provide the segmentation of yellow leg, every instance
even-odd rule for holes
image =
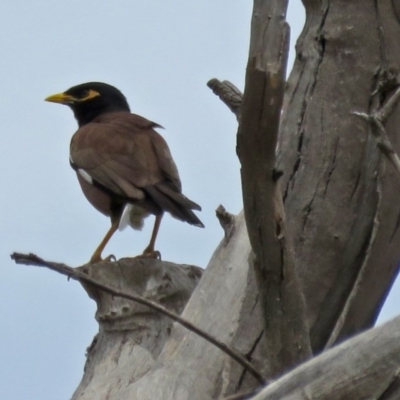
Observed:
[[[107,244],[111,238],[118,228],[120,219],[119,218],[115,221],[114,221],[111,227],[93,254],[90,260],[90,263],[94,263],[97,262],[102,261],[101,254]]]
[[[155,223],[154,226],[149,245],[146,248],[143,252],[143,256],[158,258],[161,258],[159,252],[154,250],[157,236],[160,226],[163,214],[160,215],[156,215],[155,219]]]

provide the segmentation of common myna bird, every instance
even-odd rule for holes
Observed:
[[[46,101],[64,104],[71,107],[79,126],[70,143],[70,164],[75,171],[82,190],[87,199],[98,211],[111,218],[111,227],[95,251],[90,261],[95,262],[102,260],[101,253],[116,230],[129,224],[133,229],[142,229],[145,218],[151,214],[155,214],[155,223],[149,244],[143,252],[143,256],[156,257],[160,254],[155,249],[155,242],[164,211],[169,212],[173,217],[199,227],[205,227],[192,210],[201,210],[200,206],[183,195],[181,191],[181,183],[176,165],[165,140],[153,129],[161,126],[138,115],[132,114],[125,96],[116,88],[105,83],[93,82],[75,86],[62,93],[46,97]]]

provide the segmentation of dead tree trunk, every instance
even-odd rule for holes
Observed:
[[[83,381],[73,396],[73,400],[90,400],[96,393],[96,399],[116,400],[123,398],[146,400],[161,399],[206,399],[217,398],[224,393],[231,393],[242,387],[250,389],[260,386],[258,382],[221,351],[178,324],[161,323],[168,330],[168,339],[163,332],[160,336],[158,324],[155,331],[148,325],[148,313],[140,314],[143,327],[137,324],[138,313],[123,314],[123,304],[116,305],[105,298],[106,302],[93,296],[91,287],[88,293],[95,298],[101,310],[101,315],[110,315],[109,319],[99,321],[101,328],[96,342],[89,350]],[[243,214],[236,217],[225,214],[224,225],[226,236],[215,252],[207,269],[181,315],[224,342],[233,346],[251,359],[264,373],[268,366],[261,361],[266,357],[262,339],[263,324],[252,270],[247,267],[250,248]],[[142,266],[132,263],[121,270],[119,266],[114,266],[114,274],[108,274],[109,263],[89,266],[89,274],[95,274],[100,278],[104,275],[106,281],[118,287],[127,286],[137,291],[135,280],[142,275]],[[141,293],[146,297],[164,299],[165,263],[148,261],[147,265],[161,280],[157,280],[150,274],[141,279],[139,285]],[[174,284],[170,296],[172,300],[184,289],[180,286]],[[183,266],[175,266],[177,276],[187,275]],[[152,289],[151,294],[143,290],[149,285]],[[128,272],[138,268],[138,273]],[[103,328],[106,321],[108,329]],[[155,354],[153,349],[160,349]]]
[[[304,0],[307,14],[305,27],[297,43],[297,55],[295,65],[289,79],[285,98],[278,155],[278,167],[285,171],[282,181],[288,225],[295,247],[297,272],[306,301],[312,348],[317,352],[353,334],[373,325],[396,275],[400,252],[400,233],[399,228],[400,204],[397,200],[400,189],[400,183],[395,171],[383,158],[370,131],[370,125],[353,114],[356,110],[369,114],[380,108],[398,85],[400,58],[400,32],[398,4],[389,0],[375,1],[337,1]],[[400,150],[400,107],[389,118],[386,128],[396,150]]]
[[[306,24],[297,44],[297,61],[286,85],[281,120],[278,124],[283,87],[282,69],[275,70],[270,57],[279,56],[271,45],[279,28],[285,36],[285,1],[254,0],[252,38],[243,107],[240,94],[235,90],[231,107],[240,121],[238,142],[242,168],[246,222],[243,213],[235,217],[221,210],[217,213],[226,234],[197,285],[200,274],[195,267],[175,266],[157,261],[147,261],[145,265],[131,260],[84,267],[87,273],[114,287],[140,293],[163,304],[240,352],[267,378],[287,372],[313,353],[323,353],[260,391],[253,399],[301,399],[309,398],[356,399],[373,392],[367,380],[373,375],[374,398],[395,399],[399,391],[398,364],[400,349],[397,320],[329,351],[324,350],[344,339],[372,326],[397,274],[400,255],[400,181],[395,170],[384,158],[373,135],[373,121],[384,126],[396,151],[400,150],[400,106],[392,112],[379,113],[399,86],[400,46],[400,3],[390,0],[303,0],[306,10]],[[83,379],[72,400],[106,400],[135,399],[196,400],[221,399],[230,394],[258,389],[261,383],[234,360],[195,334],[144,307],[112,297],[85,283],[85,288],[98,305],[99,334],[89,350]],[[333,393],[320,379],[318,370],[335,374],[335,384],[344,390]],[[280,126],[276,159],[274,149],[276,138],[268,135],[278,133],[270,123]],[[352,388],[340,384],[351,376]]]

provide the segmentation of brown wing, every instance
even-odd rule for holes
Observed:
[[[113,113],[100,118],[80,128],[72,138],[70,151],[72,163],[80,170],[84,171],[95,181],[117,195],[129,198],[133,200],[140,200],[144,198],[143,187],[163,181],[162,172],[158,164],[157,156],[154,150],[150,136],[152,123],[138,116],[126,113]],[[149,122],[146,127],[145,121]]]
[[[166,142],[161,135],[159,135],[156,131],[152,130],[149,133],[154,150],[156,154],[159,166],[164,176],[166,181],[169,182],[171,187],[177,191],[181,193],[182,188],[178,170],[176,165],[173,159],[168,146]]]
[[[167,145],[163,138],[152,129],[156,124],[141,117],[133,114],[119,112],[107,114],[80,128],[72,138],[70,151],[71,159],[75,169],[87,180],[98,184],[113,194],[126,198],[128,202],[142,201],[149,198],[162,210],[168,211],[174,216],[195,225],[203,226],[191,209],[201,209],[198,205],[181,194],[181,185],[178,172]]]

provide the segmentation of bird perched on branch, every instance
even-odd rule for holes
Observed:
[[[161,126],[138,115],[132,114],[126,98],[118,89],[105,83],[93,82],[75,86],[62,93],[46,97],[46,101],[67,105],[72,109],[79,126],[71,141],[70,150],[70,164],[75,171],[82,190],[87,199],[98,211],[111,218],[111,227],[89,261],[96,262],[101,260],[101,253],[112,236],[118,228],[123,229],[127,224],[136,229],[142,229],[145,218],[151,214],[155,214],[155,223],[149,244],[143,252],[143,256],[156,257],[160,254],[155,249],[155,242],[163,214],[166,211],[176,218],[198,227],[205,227],[192,210],[201,210],[200,206],[183,195],[178,171],[166,142],[154,129]]]

